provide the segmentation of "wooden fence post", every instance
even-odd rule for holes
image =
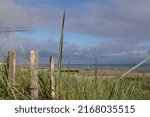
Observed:
[[[15,78],[16,64],[16,53],[13,51],[9,51],[8,54],[8,59],[7,57],[8,61],[8,81],[10,88],[10,89],[14,89],[15,87]]]
[[[54,72],[55,66],[54,61],[54,57],[51,56],[50,59],[49,70],[50,68],[50,95],[51,99],[55,99],[55,79]]]
[[[30,65],[31,69],[30,73],[31,75],[31,86],[30,87],[32,99],[34,100],[38,99],[38,73],[37,75],[38,69],[38,52],[33,50],[31,50],[30,53],[30,63],[31,67]]]

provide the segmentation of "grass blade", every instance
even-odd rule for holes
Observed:
[[[58,86],[59,90],[58,88],[58,94],[60,97],[60,85],[61,75],[62,61],[62,56],[63,48],[63,44],[64,30],[65,16],[65,11],[64,11],[62,23],[62,25],[60,37],[59,51],[58,58],[58,76],[59,80],[58,78],[59,82],[58,81],[59,88]]]
[[[120,79],[124,77],[131,72],[143,64],[149,60],[150,60],[150,57],[148,57],[146,58],[138,64],[136,65],[125,73],[120,77]]]
[[[128,74],[139,67],[140,66],[149,60],[150,60],[150,56],[146,58],[142,61],[129,70],[120,77],[117,81],[112,88],[112,89],[110,93],[110,95],[108,99],[110,100],[112,96],[115,89],[116,89],[117,85],[121,79],[122,79]]]

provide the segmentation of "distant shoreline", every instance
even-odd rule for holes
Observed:
[[[122,69],[115,67],[117,68],[106,68],[108,69],[100,68],[98,66],[97,71],[97,76],[100,78],[118,78],[122,75],[130,69],[123,68],[125,69],[122,68]],[[77,75],[93,78],[95,77],[95,68],[91,69],[92,68],[77,68],[77,67],[75,68],[70,66],[68,70],[68,67],[62,67],[62,71],[60,72],[64,73],[68,73],[72,74],[72,73]],[[150,70],[141,70],[137,69],[133,71],[126,76],[137,77],[143,77],[150,78]],[[29,66],[27,65],[19,65],[19,63],[16,67],[16,69],[20,69],[24,71],[28,70]],[[47,67],[43,66],[38,66],[38,70],[40,71],[41,70],[45,70],[43,71],[49,72],[49,69],[47,65]],[[55,66],[55,72],[57,72],[57,66]],[[5,64],[0,64],[0,65],[4,65]]]
[[[97,69],[100,70],[108,70],[123,71],[127,71],[136,65],[134,64],[97,64]],[[84,64],[71,64],[68,66],[67,64],[63,64],[62,67],[62,69],[66,69],[70,68],[68,69],[81,70],[94,70],[96,69],[95,64],[88,64],[90,65]],[[146,72],[144,73],[150,72],[150,64],[145,64],[143,65],[133,71],[140,72]],[[44,64],[40,65],[39,63],[38,68],[42,69],[41,68],[47,69],[49,66],[48,64]],[[28,65],[26,64],[17,64],[18,67],[28,67]],[[0,65],[6,65],[6,63],[0,63]],[[55,64],[55,69],[57,69],[57,64]]]

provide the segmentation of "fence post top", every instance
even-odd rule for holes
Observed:
[[[31,50],[30,53],[32,53],[37,52],[35,53],[39,52],[35,50]]]
[[[9,50],[8,53],[17,53],[15,51]]]

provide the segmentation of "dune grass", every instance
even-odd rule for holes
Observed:
[[[58,95],[61,95],[61,90],[60,86],[61,82],[61,75],[62,61],[63,47],[63,41],[64,35],[64,31],[65,17],[65,10],[63,16],[61,31],[60,36],[59,52],[58,55],[58,79],[59,77],[58,83],[57,83],[59,88],[58,89]]]
[[[88,76],[80,76],[74,73],[70,73],[68,78],[68,73],[63,73],[60,79],[57,76],[57,72],[56,75],[56,81],[57,83],[61,80],[60,88],[61,90],[61,96],[58,92],[59,88],[57,84],[56,88],[56,100],[60,99],[63,100],[99,100],[107,100],[110,95],[112,89],[114,85],[118,79],[97,78],[97,87],[95,90],[95,78],[88,78]],[[134,78],[130,77],[126,77],[118,82],[117,87],[113,92],[113,96],[112,94],[111,99],[120,100],[124,99],[127,100],[132,99],[130,100],[138,99],[142,99],[147,100],[145,99],[150,99],[150,84],[147,79],[140,77]],[[7,78],[5,72],[3,72],[1,67],[0,78],[0,99],[8,100],[9,99],[29,100],[31,99],[30,92],[30,76],[29,72],[19,69],[17,69],[16,76],[16,84],[14,92],[11,92],[10,89],[7,84]],[[38,74],[39,78],[39,99],[44,99],[49,100],[50,98],[50,92],[49,73],[44,71],[45,70],[40,70]]]

